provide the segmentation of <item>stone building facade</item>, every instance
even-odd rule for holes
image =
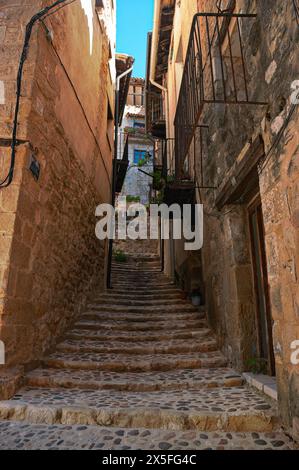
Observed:
[[[185,253],[179,240],[165,244],[165,269],[184,285],[189,287],[194,276],[205,298],[209,322],[217,334],[220,345],[233,366],[243,371],[252,367],[277,378],[279,408],[282,421],[295,437],[299,436],[299,368],[294,352],[299,339],[298,293],[299,243],[298,211],[299,157],[298,87],[299,73],[298,48],[299,29],[293,1],[188,1],[155,0],[155,21],[149,58],[151,85],[161,95],[165,116],[165,138],[175,140],[176,151],[167,154],[167,168],[176,167],[177,178],[189,177],[195,184],[196,202],[204,204],[204,244],[200,253]],[[185,134],[180,125],[184,101],[188,116]],[[196,83],[192,74],[192,63],[198,74]],[[192,37],[198,40],[193,48]],[[185,87],[189,77],[189,88]]]
[[[152,174],[153,170],[153,143],[148,137],[145,132],[144,86],[146,82],[141,78],[131,78],[128,95],[121,127],[119,133],[119,157],[123,155],[127,137],[129,138],[128,145],[128,151],[129,165],[123,187],[122,195],[140,197],[140,202],[147,205],[149,202],[150,186],[152,182],[151,177],[139,171],[138,163],[141,159],[146,163],[141,167],[147,174]]]
[[[56,340],[79,313],[91,290],[104,288],[106,246],[95,237],[95,208],[100,203],[111,201],[111,169],[113,142],[115,55],[115,8],[110,0],[100,2],[80,0],[51,12],[34,26],[25,64],[22,85],[14,178],[10,186],[0,188],[0,339],[5,344],[6,368],[22,365],[29,365],[41,358],[43,353],[51,348]],[[0,7],[0,180],[6,176],[10,162],[10,150],[16,91],[16,79],[26,25],[33,16],[50,2],[42,0],[15,1],[3,0]],[[32,162],[40,166],[39,178],[35,178],[29,167]]]

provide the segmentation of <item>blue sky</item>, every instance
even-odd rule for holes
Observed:
[[[117,52],[132,55],[135,59],[133,76],[138,77],[145,77],[146,57],[147,32],[152,30],[153,20],[153,16],[154,0],[117,0]]]

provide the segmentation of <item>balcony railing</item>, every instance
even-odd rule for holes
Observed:
[[[151,133],[154,137],[163,139],[166,135],[166,124],[164,108],[163,98],[161,93],[147,92],[146,107],[146,114],[147,132]]]
[[[128,134],[125,144],[122,159],[116,160],[116,180],[115,189],[116,193],[121,193],[123,185],[126,175],[129,163],[129,136]]]
[[[246,48],[242,33],[243,21],[255,19],[256,15],[252,14],[210,13],[197,13],[193,19],[178,102],[175,120],[176,177],[181,177],[184,163],[197,127],[203,124],[201,119],[205,103],[235,104],[239,105],[246,104],[267,104],[255,100],[250,96],[246,66]]]

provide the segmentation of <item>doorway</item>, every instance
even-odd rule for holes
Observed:
[[[257,354],[262,364],[265,364],[265,372],[269,375],[275,375],[275,361],[273,345],[272,326],[273,321],[272,319],[270,305],[268,279],[265,240],[264,226],[261,199],[258,193],[248,206],[248,212],[251,243],[251,252],[255,291],[256,307],[256,316],[258,343]]]

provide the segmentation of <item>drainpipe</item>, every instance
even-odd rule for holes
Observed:
[[[121,74],[116,78],[115,101],[115,115],[114,119],[115,127],[114,132],[115,130],[114,141],[114,156],[112,164],[112,185],[111,200],[111,204],[114,209],[115,205],[115,194],[117,158],[118,148],[119,114],[119,92],[121,79],[133,71],[133,66]],[[111,282],[111,271],[112,263],[113,243],[113,239],[109,239],[108,257],[107,264],[107,289],[112,289]]]

